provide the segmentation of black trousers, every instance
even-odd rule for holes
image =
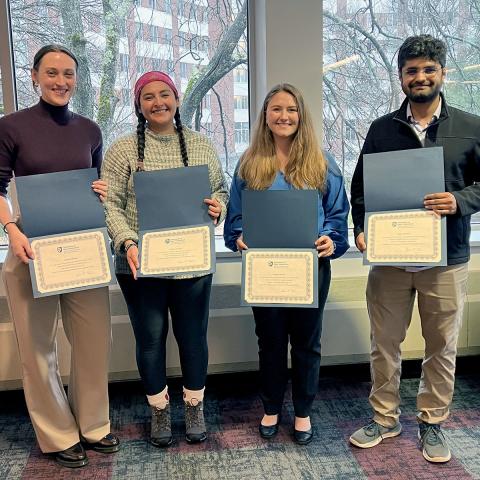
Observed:
[[[253,311],[259,348],[260,380],[260,394],[264,407],[265,413],[269,415],[280,414],[282,406],[284,395],[288,380],[288,346],[289,340],[291,347],[292,387],[292,399],[296,417],[308,417],[318,389],[321,354],[321,336],[323,312],[327,297],[331,278],[330,260],[319,259],[319,304],[318,308],[266,307],[252,307]]]
[[[166,340],[169,326],[168,309],[171,315],[173,332],[179,348],[180,360],[185,388],[192,390],[201,390],[205,385],[208,362],[207,332],[212,275],[188,279],[139,278],[135,281],[131,275],[118,274],[117,279],[126,301],[136,341],[136,354],[137,364],[147,395],[156,395],[166,387]]]

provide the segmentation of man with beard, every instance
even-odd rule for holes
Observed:
[[[417,400],[419,437],[424,457],[431,462],[447,462],[451,455],[440,425],[448,416],[454,388],[456,345],[462,318],[467,278],[467,264],[469,257],[470,216],[480,210],[480,118],[447,105],[441,90],[445,77],[446,46],[443,42],[428,35],[408,37],[398,51],[398,72],[403,92],[407,97],[399,109],[374,121],[370,127],[353,176],[351,191],[352,214],[357,248],[363,252],[366,248],[364,229],[364,213],[363,154],[428,147],[443,147],[444,157],[445,192],[431,192],[424,197],[424,207],[447,218],[447,253],[448,265],[444,267],[416,268],[373,266],[369,272],[366,295],[371,327],[371,362],[372,388],[369,398],[374,414],[372,422],[353,433],[349,441],[358,447],[369,448],[378,444],[384,439],[401,434],[399,389],[401,366],[401,346],[410,322],[416,293],[425,345],[425,351]]]

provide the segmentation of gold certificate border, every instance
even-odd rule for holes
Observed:
[[[210,228],[207,224],[199,227],[193,227],[159,231],[157,232],[149,232],[144,234],[142,240],[141,265],[141,273],[144,275],[167,274],[186,273],[190,272],[205,271],[211,270],[211,245]],[[168,237],[180,237],[196,235],[200,232],[202,235],[202,262],[198,264],[194,264],[187,268],[183,268],[179,269],[175,267],[159,268],[148,268],[149,260],[150,240]]]
[[[377,222],[388,220],[392,221],[396,219],[400,220],[417,218],[420,216],[427,216],[431,219],[433,232],[433,251],[431,255],[380,255],[375,253],[375,242],[369,242],[367,238],[367,258],[369,262],[426,262],[435,263],[441,261],[441,221],[432,214],[425,212],[397,212],[399,213],[381,214],[371,214],[368,220],[368,238],[375,238]]]
[[[315,299],[314,292],[314,255],[311,251],[305,252],[258,252],[246,251],[245,272],[245,287],[244,298],[246,302],[251,303],[282,304],[305,304],[309,305],[314,303]],[[253,261],[256,259],[270,259],[274,260],[281,259],[291,259],[293,258],[301,258],[305,261],[307,274],[305,293],[301,296],[293,296],[289,297],[283,296],[261,296],[252,294],[253,280]]]
[[[98,231],[40,239],[32,241],[31,247],[35,255],[33,262],[36,282],[38,291],[43,294],[52,292],[84,287],[107,283],[111,282],[111,274],[105,244],[105,238],[102,232]],[[63,282],[48,284],[45,278],[45,272],[46,266],[42,263],[41,249],[46,246],[62,245],[66,242],[77,242],[93,238],[95,241],[95,246],[97,247],[102,274],[99,276],[83,280],[84,281],[75,280],[68,282]]]

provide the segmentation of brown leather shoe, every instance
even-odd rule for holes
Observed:
[[[78,443],[62,451],[57,452],[53,453],[54,458],[57,463],[65,467],[72,468],[77,468],[82,467],[88,464],[88,459],[85,451],[81,443]]]
[[[86,447],[100,453],[114,453],[120,450],[120,443],[119,438],[115,435],[110,433],[98,441],[93,443],[85,442]]]

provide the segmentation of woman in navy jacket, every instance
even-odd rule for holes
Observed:
[[[277,434],[284,394],[288,379],[288,343],[291,343],[292,397],[295,414],[294,437],[298,444],[307,444],[314,438],[309,415],[318,387],[321,348],[320,343],[323,313],[331,278],[330,259],[339,257],[349,248],[347,218],[349,207],[341,174],[333,159],[325,156],[319,148],[310,115],[298,90],[290,84],[281,84],[274,87],[267,95],[255,127],[251,144],[242,156],[232,181],[229,205],[224,230],[225,243],[232,251],[247,249],[242,237],[242,213],[241,200],[243,189],[260,190],[319,189],[318,221],[319,226],[318,239],[311,239],[318,251],[319,263],[319,299],[317,308],[273,307],[252,307],[259,347],[260,379],[260,391],[265,413],[259,425],[260,436],[271,439]]]

